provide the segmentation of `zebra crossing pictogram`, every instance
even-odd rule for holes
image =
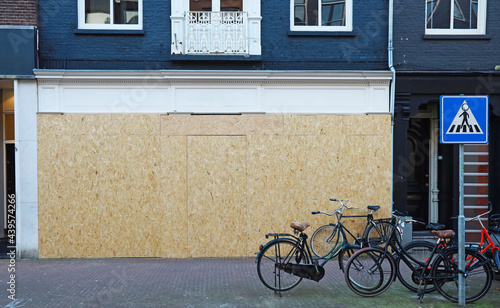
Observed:
[[[483,134],[481,128],[469,107],[466,101],[464,100],[452,122],[445,134]]]

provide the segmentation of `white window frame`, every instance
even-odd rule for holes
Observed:
[[[143,30],[143,0],[138,0],[138,24],[89,24],[85,23],[85,0],[78,0],[78,29],[108,30]],[[110,18],[113,18],[113,7],[111,4],[110,9]],[[109,0],[111,2],[115,0]]]
[[[345,12],[346,18],[344,26],[298,26],[294,25],[294,0],[290,0],[290,31],[311,31],[340,32],[340,31],[344,32],[348,32],[352,31],[353,15],[353,0],[345,0]],[[321,0],[315,0],[318,1],[318,7],[321,7]],[[319,12],[318,20],[321,20],[321,12]]]
[[[427,0],[425,0],[425,18],[424,22],[425,32],[426,35],[482,35],[486,34],[487,0],[478,0],[477,25],[477,29],[453,29],[453,25],[454,17],[453,10],[450,10],[450,29],[427,29],[427,18],[428,14],[427,9]],[[451,7],[454,8],[454,0],[448,0],[451,1]]]

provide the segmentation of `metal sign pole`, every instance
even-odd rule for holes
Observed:
[[[463,273],[465,269],[465,227],[464,204],[464,144],[459,144],[459,205],[458,228],[458,264],[460,272],[458,278],[458,297],[460,306],[465,306],[465,281]]]
[[[488,96],[484,95],[442,95],[440,99],[441,108],[440,121],[440,135],[442,144],[459,144],[459,204],[458,227],[458,266],[461,273],[458,274],[458,304],[465,307],[466,298],[464,269],[465,271],[465,227],[464,204],[464,144],[487,144],[489,139],[488,132]]]

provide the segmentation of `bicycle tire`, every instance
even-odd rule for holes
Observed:
[[[391,235],[393,228],[399,241],[401,241],[401,235],[397,229],[392,223],[385,221],[374,221],[375,224],[370,224],[366,232],[366,237],[362,240],[370,247],[377,247],[384,248],[388,242]]]
[[[469,303],[480,299],[488,292],[491,286],[493,278],[493,270],[488,258],[485,257],[478,251],[467,249],[465,251],[465,267],[467,274],[465,278],[465,302]],[[454,302],[458,302],[458,278],[459,274],[458,267],[458,248],[454,247],[447,250],[441,255],[436,258],[431,269],[431,276],[434,277],[435,282],[434,284],[438,292],[447,299]]]
[[[396,277],[396,271],[394,259],[390,254],[379,248],[369,247],[360,250],[353,254],[347,263],[345,273],[345,279],[348,286],[354,293],[366,297],[371,297],[379,295],[386,291],[389,288]]]
[[[343,271],[341,272],[345,272],[345,270],[347,263],[350,258],[355,252],[359,250],[359,248],[355,248],[351,246],[348,246],[343,249],[340,252],[338,256],[339,268]]]
[[[301,282],[302,278],[285,272],[283,269],[285,264],[293,263],[308,264],[310,263],[309,257],[296,242],[290,239],[277,239],[265,246],[257,258],[257,270],[259,278],[266,287],[274,291],[287,291],[297,286]]]
[[[420,281],[419,275],[414,272],[413,268],[420,274],[423,268],[415,262],[408,258],[407,258],[413,267],[412,269],[400,258],[396,258],[397,272],[397,276],[400,282],[408,289],[415,292],[419,291],[420,287],[424,285],[424,281]],[[404,253],[409,255],[418,261],[424,262],[428,265],[425,270],[424,277],[430,275],[431,268],[433,260],[429,260],[429,257],[432,257],[432,252],[435,246],[436,245],[426,241],[414,241],[407,244],[403,247],[405,252]],[[436,289],[432,283],[425,287],[425,293],[429,293],[435,291]],[[434,259],[438,255],[434,254]]]
[[[310,242],[311,249],[314,254],[319,258],[324,258],[328,256],[332,251],[342,244],[344,240],[343,236],[341,232],[339,232],[339,228],[337,224],[330,224],[322,226],[315,231],[311,237]],[[338,251],[331,257],[335,257],[340,251]]]

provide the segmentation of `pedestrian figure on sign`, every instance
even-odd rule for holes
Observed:
[[[462,108],[463,112],[459,117],[462,117],[463,115],[463,120],[461,125],[462,127],[462,131],[464,131],[465,133],[466,127],[469,127],[469,131],[472,131],[472,127],[473,126],[469,125],[468,120],[469,115],[468,112],[469,108],[468,104],[464,101],[461,108]]]

